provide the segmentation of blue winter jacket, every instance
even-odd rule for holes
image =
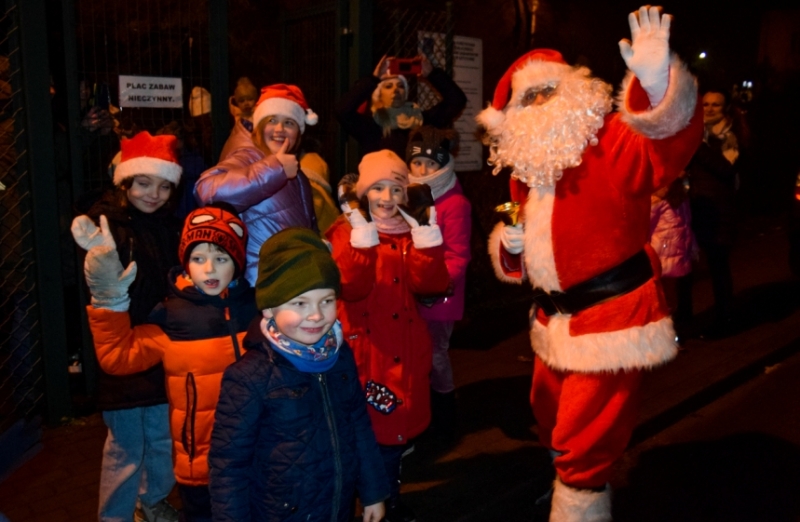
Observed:
[[[248,349],[243,358],[226,369],[216,413],[209,458],[212,510],[214,522],[285,522],[300,521],[351,522],[352,500],[356,489],[363,505],[369,505],[385,500],[389,495],[388,479],[367,412],[365,396],[357,375],[354,357],[345,341],[340,348],[338,360],[329,371],[322,373],[301,373],[285,358],[274,350],[265,339],[256,320],[251,326],[243,345]]]
[[[314,209],[312,189],[307,178],[300,170],[295,178],[288,179],[281,164],[274,155],[267,155],[256,147],[246,132],[230,136],[234,142],[229,144],[231,152],[214,167],[203,172],[193,189],[200,206],[222,201],[233,205],[248,229],[247,262],[245,277],[251,285],[256,286],[258,257],[261,244],[275,233],[289,227],[298,226],[318,230]]]

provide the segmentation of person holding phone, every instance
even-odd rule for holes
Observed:
[[[357,140],[363,154],[385,149],[393,150],[399,157],[404,157],[410,132],[424,124],[439,128],[449,128],[467,104],[466,96],[459,86],[441,68],[434,68],[425,54],[421,54],[413,60],[383,57],[377,65],[372,75],[361,79],[353,87],[335,106],[335,116],[346,132]],[[406,71],[423,77],[440,95],[441,101],[425,111],[416,103],[408,101],[408,81],[402,73]]]

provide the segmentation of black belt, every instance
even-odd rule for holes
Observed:
[[[544,312],[548,317],[557,313],[572,314],[579,312],[609,299],[623,295],[636,289],[651,279],[653,275],[652,267],[648,255],[642,250],[625,261],[614,267],[588,280],[573,286],[564,292],[547,292],[540,288],[534,288],[533,300]]]

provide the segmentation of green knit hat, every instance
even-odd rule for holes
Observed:
[[[325,288],[334,289],[338,297],[340,293],[340,273],[326,245],[319,236],[309,229],[300,227],[291,227],[278,232],[265,241],[260,249],[257,282],[255,287],[257,307],[262,310],[279,306],[310,290]]]

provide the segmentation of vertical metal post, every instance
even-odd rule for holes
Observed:
[[[62,275],[57,206],[53,128],[49,90],[49,71],[45,0],[26,0],[18,3],[19,15],[23,89],[25,96],[27,159],[30,175],[33,204],[32,209],[37,280],[37,293],[41,335],[42,357],[45,374],[47,416],[50,422],[55,422],[70,413],[71,406],[67,368],[66,328],[63,307]]]
[[[453,56],[454,48],[454,16],[453,1],[446,1],[446,34],[445,38],[446,52],[446,72],[452,79],[454,60]]]
[[[86,187],[83,170],[80,119],[80,78],[78,73],[75,4],[74,0],[61,0],[62,13],[63,55],[65,70],[67,109],[67,133],[70,150],[70,172],[72,183],[72,194],[74,203],[84,192]],[[79,271],[78,277],[79,281],[78,289],[81,320],[82,362],[82,368],[86,385],[86,391],[90,396],[95,391],[97,375],[97,368],[92,337],[88,325],[85,309],[82,305],[89,301],[83,284],[82,267],[77,261],[75,265]]]
[[[227,0],[210,0],[209,27],[210,62],[211,66],[210,76],[211,80],[210,90],[212,101],[211,105],[212,109],[211,114],[213,134],[212,139],[212,157],[217,160],[230,131],[230,126],[228,109],[229,85],[228,36],[228,7]]]
[[[372,74],[375,65],[373,61],[373,18],[374,0],[350,0],[350,15],[351,45],[349,55],[349,77],[348,88],[361,78]],[[346,141],[346,170],[342,172],[356,172],[361,155],[358,144],[355,139],[351,137]]]
[[[337,32],[335,53],[336,61],[335,98],[337,102],[349,88],[351,84],[350,77],[350,64],[349,53],[353,38],[353,30],[350,19],[350,0],[339,0],[337,4],[336,23]],[[336,138],[336,145],[333,167],[331,171],[336,179],[331,179],[331,183],[337,183],[340,178],[348,172],[347,165],[348,136],[341,125],[337,125]]]

